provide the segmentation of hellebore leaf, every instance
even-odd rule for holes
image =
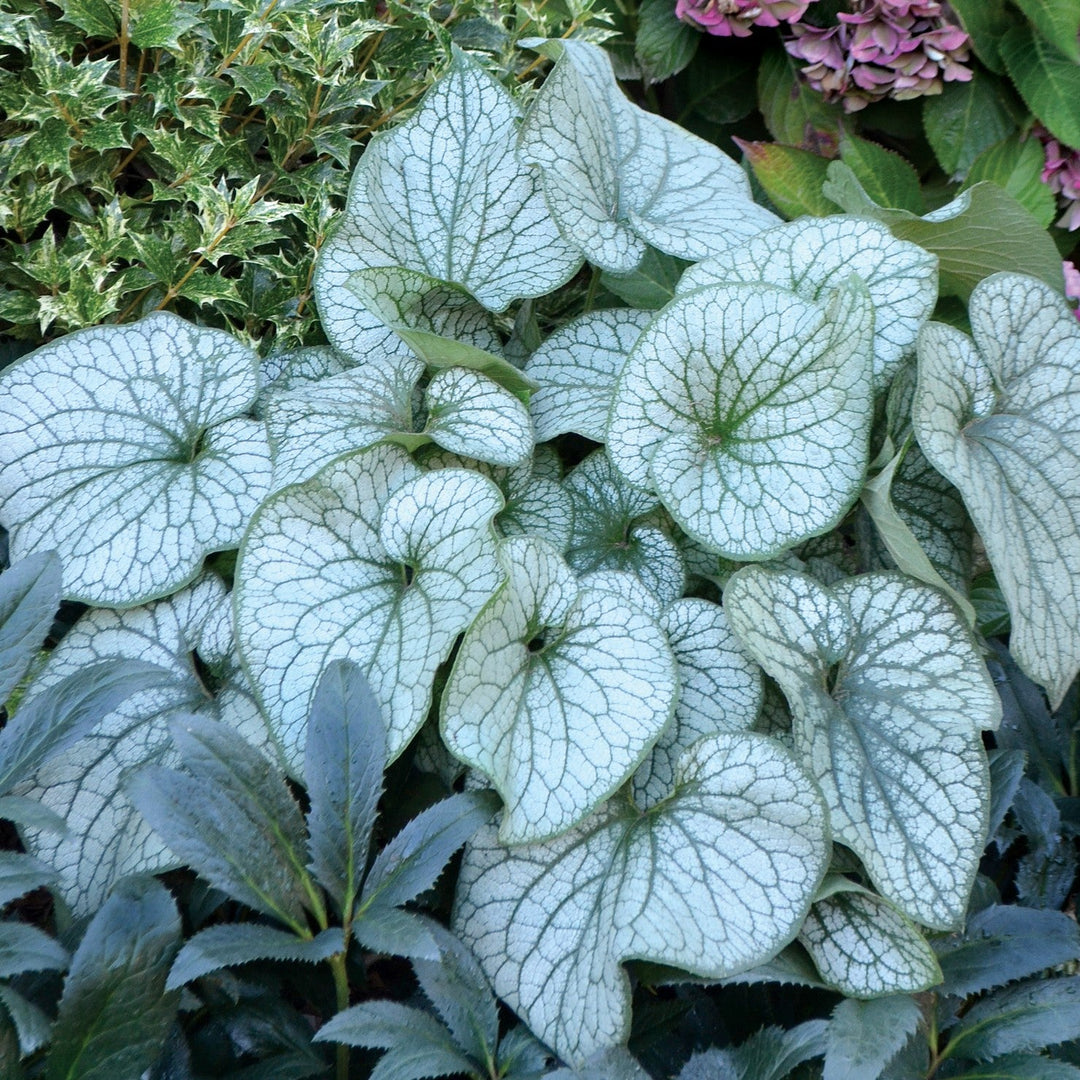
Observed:
[[[26,672],[29,665],[42,647],[60,602],[61,592],[61,566],[55,552],[42,552],[21,560],[4,571],[0,579],[0,704],[6,700]]]

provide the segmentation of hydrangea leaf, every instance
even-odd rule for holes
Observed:
[[[236,610],[240,653],[291,769],[299,774],[308,714],[319,677],[331,660],[351,659],[364,671],[388,725],[388,753],[396,757],[419,729],[429,709],[435,670],[501,580],[491,520],[503,504],[497,486],[478,473],[446,469],[423,474],[400,447],[382,444],[336,460],[307,481],[272,495],[255,515],[241,551],[237,569]]]
[[[514,153],[520,113],[512,96],[474,60],[456,48],[450,65],[406,122],[371,139],[352,178],[345,212],[321,253],[315,289],[324,314],[334,307],[347,274],[367,267],[398,266],[459,286],[492,311],[502,311],[516,298],[542,296],[568,281],[581,263],[577,252],[562,239],[544,203],[537,176]]]
[[[933,950],[915,925],[893,905],[879,896],[860,890],[844,890],[814,902],[798,938],[810,954],[824,979],[850,998],[873,998],[895,993],[915,993],[940,983],[942,976]]]
[[[631,986],[619,963],[630,958],[672,965],[714,980],[752,967],[776,954],[796,934],[824,872],[828,850],[827,814],[816,787],[790,754],[766,737],[742,733],[717,735],[698,741],[680,760],[673,796],[645,814],[620,799],[607,804],[575,829],[548,843],[506,849],[490,828],[465,850],[453,924],[482,964],[496,994],[521,1015],[533,1032],[570,1063],[578,1066],[595,1053],[624,1042],[629,1032]]]
[[[270,488],[269,450],[263,426],[248,417],[257,392],[257,357],[250,349],[222,331],[196,327],[168,313],[157,313],[130,325],[93,327],[73,333],[39,349],[4,370],[0,380],[0,451],[5,462],[0,488],[0,517],[8,530],[13,561],[37,551],[56,549],[63,565],[65,596],[94,605],[133,606],[175,591],[194,578],[208,552],[238,546],[249,516]]]
[[[176,763],[167,723],[179,711],[200,711],[219,719],[274,755],[266,728],[232,650],[230,601],[223,584],[215,577],[205,576],[171,598],[129,610],[94,609],[86,613],[53,651],[50,662],[28,691],[26,701],[89,665],[113,658],[142,660],[157,664],[175,677],[171,684],[137,692],[101,720],[94,732],[45,763],[32,782],[17,789],[68,821],[66,833],[25,828],[23,835],[28,850],[60,872],[62,892],[77,914],[97,910],[113,882],[129,874],[154,873],[175,865],[176,860],[144,822],[125,794],[126,779],[144,765]]]
[[[604,441],[608,413],[615,384],[627,356],[642,330],[653,317],[654,312],[619,308],[588,313],[563,326],[544,341],[527,362],[525,372],[539,387],[530,398],[529,407],[535,425],[537,442],[543,442],[568,432],[574,432],[598,442]]]
[[[937,298],[937,257],[913,243],[895,239],[884,225],[864,219],[834,217],[822,219],[805,218],[772,228],[697,265],[689,268],[678,283],[677,296],[707,285],[758,281],[787,288],[808,300],[826,301],[831,290],[842,287],[852,273],[858,275],[866,286],[874,307],[874,385],[877,392],[885,390],[904,357],[913,353],[918,330],[931,315]]]
[[[676,257],[697,261],[778,222],[775,216],[752,201],[748,179],[736,163],[719,149],[664,118],[637,108],[619,90],[607,55],[599,47],[578,39],[527,43],[558,61],[534,100],[521,130],[520,153],[524,160],[540,167],[547,202],[564,236],[594,264],[613,274],[629,274],[641,261],[649,245]]]
[[[769,285],[725,285],[702,288],[671,303],[643,332],[628,359],[616,388],[608,424],[608,451],[616,468],[636,487],[653,486],[676,521],[692,539],[727,558],[746,561],[769,558],[803,540],[833,528],[859,495],[866,467],[872,402],[870,350],[874,311],[864,287],[853,276],[825,307]]]
[[[504,843],[534,842],[564,832],[591,812],[630,776],[671,719],[677,691],[675,662],[663,631],[649,615],[609,592],[579,587],[570,569],[554,549],[534,537],[506,539],[499,552],[509,578],[466,632],[441,700],[440,726],[445,744],[456,756],[490,777],[506,805],[499,838]]]
[[[984,545],[1012,617],[1010,648],[1024,672],[1045,687],[1055,709],[1080,668],[1080,429],[1074,419],[1080,411],[1080,327],[1055,291],[1035,279],[1003,273],[987,279],[974,290],[969,308],[974,340],[949,326],[933,323],[924,328],[919,344],[919,374],[913,420],[919,443],[931,464],[958,488]]]
[[[677,661],[680,688],[673,723],[667,728],[634,777],[634,794],[640,806],[653,806],[672,791],[677,762],[683,751],[699,738],[719,732],[748,731],[757,719],[763,700],[761,669],[746,654],[729,626],[723,608],[702,598],[685,598],[668,605],[658,617]]]
[[[989,771],[979,731],[999,724],[1001,704],[972,636],[947,598],[936,590],[894,574],[870,574],[847,579],[828,590],[808,575],[789,570],[746,567],[732,576],[724,593],[725,608],[732,627],[750,653],[782,688],[792,709],[795,746],[828,800],[835,838],[857,852],[878,890],[914,919],[930,927],[949,928],[962,919],[984,845],[989,804]]]
[[[570,472],[563,483],[573,505],[573,527],[566,558],[578,575],[601,569],[626,570],[636,575],[663,603],[681,597],[685,587],[685,569],[678,545],[650,520],[661,505],[656,497],[627,483],[613,467],[607,454],[602,449],[593,453]]]

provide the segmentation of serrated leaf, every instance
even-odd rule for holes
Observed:
[[[1011,1054],[993,1060],[983,1065],[977,1065],[956,1075],[959,1080],[1080,1080],[1080,1068],[1065,1062],[1041,1056],[1020,1054]]]
[[[59,879],[59,875],[51,866],[24,853],[8,851],[0,851],[0,907],[40,887],[54,885]]]
[[[415,912],[389,906],[372,905],[352,925],[352,937],[365,949],[372,953],[432,960],[439,959],[439,946],[437,936],[440,926],[432,919]]]
[[[43,644],[60,601],[61,589],[61,569],[59,560],[54,552],[43,552],[24,559],[7,568],[0,577],[0,703],[6,701]]]
[[[875,998],[898,993],[913,993],[928,989],[941,981],[942,975],[932,950],[916,926],[891,904],[880,897],[862,891],[841,891],[814,903],[799,936],[824,978],[850,998]]]
[[[179,945],[181,926],[175,903],[167,891],[152,878],[132,879],[118,886],[93,918],[73,958],[56,1019],[46,1070],[47,1080],[108,1080],[115,1077],[138,1076],[155,1061],[176,1014],[180,995],[165,990],[166,977]]]
[[[0,979],[8,979],[23,972],[51,970],[62,971],[67,968],[69,960],[68,952],[58,941],[33,925],[12,920],[1,920],[0,925]]]
[[[237,546],[249,518],[269,488],[269,451],[262,426],[248,418],[257,391],[257,356],[229,334],[189,324],[161,311],[134,324],[87,328],[44,346],[4,370],[0,378],[0,444],[6,464],[0,488],[3,518],[15,560],[35,551],[55,549],[62,563],[65,596],[91,604],[130,607],[173,592],[194,579],[207,553]]]
[[[318,679],[328,663],[341,658],[354,660],[368,679],[388,725],[388,754],[395,758],[420,727],[428,711],[436,669],[501,580],[491,520],[503,505],[497,486],[476,473],[451,468],[422,475],[401,448],[378,446],[337,460],[303,484],[271,496],[254,516],[237,564],[237,625],[241,652],[264,709],[292,768],[298,768],[305,725]]]
[[[734,162],[714,146],[686,132],[667,119],[641,110],[622,96],[607,56],[599,47],[578,39],[531,43],[558,61],[535,98],[522,127],[519,152],[523,160],[540,168],[545,198],[564,236],[595,265],[613,274],[630,274],[642,260],[648,245],[675,256],[696,261],[775,222],[775,216],[752,202],[747,178]]]
[[[954,81],[944,85],[940,94],[924,99],[922,112],[924,128],[939,163],[947,175],[966,174],[977,157],[984,151],[1015,131],[1018,122],[1003,95],[999,81],[975,68],[969,81],[963,82]],[[904,206],[919,213],[920,207]]]
[[[197,932],[182,947],[171,967],[166,986],[170,990],[178,989],[198,978],[226,967],[265,960],[317,963],[345,950],[343,936],[340,928],[331,928],[309,939],[262,924],[232,922],[227,924],[210,926]]]
[[[918,1003],[911,997],[895,995],[866,1001],[845,1000],[836,1007],[829,1022],[823,1080],[877,1080],[883,1069],[901,1049],[918,1024],[921,1015]]]
[[[334,306],[348,273],[367,267],[398,266],[462,287],[490,310],[502,311],[516,298],[544,295],[570,279],[581,259],[560,236],[547,211],[535,175],[520,162],[514,152],[520,110],[508,92],[474,60],[455,47],[450,67],[428,92],[407,121],[370,142],[354,174],[344,215],[321,253],[315,287],[322,310]]]
[[[865,473],[872,396],[871,379],[872,305],[864,287],[853,277],[824,307],[771,285],[721,285],[702,288],[671,303],[643,332],[625,364],[614,394],[608,427],[608,452],[616,468],[636,487],[652,486],[683,531],[709,550],[737,560],[765,559],[834,526],[857,497]]]
[[[358,668],[348,661],[335,661],[328,666],[317,684],[307,728],[303,774],[311,806],[307,815],[309,866],[319,882],[335,900],[344,918],[351,918],[353,901],[359,893],[382,789],[382,780],[386,759],[386,728],[372,690]]]
[[[990,777],[979,731],[997,726],[1001,706],[973,640],[950,603],[936,590],[897,575],[869,574],[841,581],[830,591],[808,576],[788,570],[747,567],[733,574],[723,595],[728,619],[746,648],[783,690],[792,709],[796,750],[822,788],[828,802],[834,836],[858,854],[878,890],[911,917],[930,927],[950,927],[962,918],[985,841]]]
[[[1056,138],[1069,146],[1080,146],[1080,120],[1075,105],[1080,92],[1080,65],[1076,60],[1076,31],[1066,46],[1072,55],[1068,55],[1053,43],[1036,34],[1030,25],[1017,20],[999,41],[999,48],[1010,76],[1026,105]]]
[[[706,285],[762,282],[791,290],[805,300],[826,303],[833,291],[843,287],[852,273],[858,275],[865,285],[874,308],[873,345],[874,390],[880,392],[888,386],[905,356],[913,353],[918,330],[932,314],[937,295],[937,259],[916,245],[895,239],[884,226],[870,221],[839,217],[805,219],[772,228],[740,245],[688,269],[678,284],[678,296]]]
[[[847,134],[840,142],[840,159],[849,166],[874,200],[882,206],[900,208],[918,214],[926,210],[917,171],[905,157],[874,142]]]
[[[20,1051],[24,1055],[29,1055],[48,1043],[51,1037],[51,1020],[45,1012],[9,985],[0,985],[0,1000],[16,1029]]]
[[[578,586],[569,568],[551,546],[531,537],[505,540],[500,552],[509,579],[467,630],[441,701],[439,730],[452,753],[490,778],[506,804],[499,837],[505,843],[531,842],[559,834],[581,820],[628,778],[671,719],[678,683],[674,660],[662,630],[648,614],[609,593]]]
[[[496,993],[521,1015],[532,1030],[572,1065],[582,1065],[593,1053],[625,1042],[629,1027],[629,983],[619,964],[629,957],[665,963],[717,979],[754,965],[775,954],[800,925],[826,863],[825,813],[814,785],[780,745],[760,735],[722,735],[699,740],[681,760],[673,797],[647,814],[614,800],[575,829],[546,844],[506,849],[489,829],[467,850],[460,875],[454,925],[478,958]]]
[[[1080,376],[1074,360],[1080,345],[1080,327],[1057,293],[1040,282],[1016,275],[995,275],[975,289],[969,307],[975,341],[946,325],[930,324],[924,330],[919,343],[919,378],[913,417],[920,445],[930,462],[959,489],[984,544],[1013,619],[1010,647],[1022,670],[1046,688],[1055,709],[1080,668],[1080,436],[1069,419],[1080,405]]]
[[[674,10],[666,0],[643,0],[638,10],[638,26],[634,44],[635,55],[648,82],[659,82],[669,78],[685,68],[694,56],[701,37],[691,26],[676,17]]]
[[[652,320],[653,312],[619,308],[588,313],[570,322],[548,337],[533,353],[526,365],[525,372],[539,387],[530,397],[529,410],[534,423],[537,442],[544,442],[567,432],[574,432],[598,442],[604,442],[608,412],[615,383],[627,356],[642,330]]]
[[[1017,0],[1017,4],[1043,37],[1068,54],[1071,59],[1080,64],[1080,4],[1075,0]]]
[[[731,1052],[734,1065],[740,1080],[783,1080],[794,1068],[813,1057],[823,1056],[826,1049],[826,1022],[822,1020],[810,1020],[788,1030],[772,1026],[762,1028]]]
[[[785,217],[792,219],[805,215],[828,216],[836,212],[836,203],[821,192],[827,175],[828,161],[816,153],[795,147],[772,143],[736,140],[755,176],[768,198]]]
[[[1014,14],[1006,8],[1006,0],[955,0],[950,5],[960,18],[963,28],[969,35],[977,55],[989,69],[999,74],[1005,71],[998,47],[1000,39],[1013,24]]]
[[[1054,197],[1048,186],[1042,183],[1041,175],[1046,159],[1040,143],[1034,138],[1024,138],[1014,135],[989,147],[976,158],[967,174],[964,187],[983,181],[995,183],[1023,205],[1036,219],[1043,228],[1049,227],[1056,215]]]

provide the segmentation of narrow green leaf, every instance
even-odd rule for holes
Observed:
[[[740,1080],[782,1080],[799,1065],[811,1059],[825,1054],[827,1046],[827,1023],[822,1020],[811,1020],[788,1029],[771,1026],[762,1028],[730,1053]]]
[[[48,1043],[51,1037],[52,1022],[46,1013],[9,985],[0,984],[0,1000],[16,1028],[19,1046],[22,1055],[29,1055]]]
[[[1022,1054],[1010,1054],[955,1074],[956,1080],[1080,1080],[1080,1068],[1065,1062],[1042,1056]]]
[[[0,851],[0,908],[28,892],[43,886],[51,886],[58,881],[59,875],[51,866],[24,853],[9,851]]]
[[[55,552],[42,552],[19,561],[0,574],[0,703],[5,702],[42,646],[59,604],[61,591],[61,566]]]

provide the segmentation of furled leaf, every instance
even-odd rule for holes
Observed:
[[[823,977],[850,998],[874,998],[897,993],[914,993],[938,984],[942,976],[933,952],[917,927],[889,902],[873,894],[860,891],[840,891],[814,903],[798,938],[811,955]]]
[[[628,778],[668,723],[674,708],[677,686],[675,662],[663,631],[649,615],[609,593],[578,586],[570,569],[550,546],[532,537],[505,540],[500,553],[509,579],[467,630],[441,701],[440,726],[445,744],[457,757],[489,776],[507,805],[499,834],[503,843],[531,842],[559,834],[581,820]]]
[[[0,979],[7,979],[22,972],[50,970],[62,971],[67,968],[69,959],[67,951],[58,941],[33,925],[13,920],[1,920],[0,925]]]
[[[45,1074],[48,1080],[105,1080],[109,1078],[139,1076],[155,1062],[176,1013],[180,994],[165,991],[166,978],[180,941],[180,920],[172,896],[152,878],[132,879],[118,886],[91,921],[73,959],[60,1003]]]
[[[832,293],[843,287],[852,273],[859,276],[867,288],[874,310],[873,341],[875,391],[885,390],[906,354],[913,354],[919,329],[931,314],[937,297],[937,258],[916,245],[895,239],[884,226],[872,221],[839,217],[820,219],[803,219],[772,228],[687,270],[679,282],[678,296],[706,285],[762,282],[791,290],[805,300],[827,303]]]
[[[826,863],[825,813],[815,787],[784,749],[765,737],[743,733],[711,736],[694,744],[681,761],[672,797],[644,815],[624,802],[612,801],[572,831],[543,845],[503,848],[491,828],[467,850],[459,881],[454,926],[476,954],[497,995],[521,1015],[532,1030],[570,1064],[581,1065],[595,1052],[621,1044],[628,1036],[630,993],[620,962],[631,957],[674,965],[716,979],[764,961],[789,941],[803,919]]]
[[[945,324],[928,324],[919,342],[919,379],[913,415],[917,437],[929,461],[959,489],[985,547],[1012,616],[1011,649],[1022,669],[1045,688],[1055,708],[1080,668],[1080,435],[1071,419],[1080,407],[1080,373],[1074,360],[1080,345],[1080,326],[1056,293],[1041,282],[1015,274],[990,277],[974,291],[969,308],[975,341]]]
[[[832,529],[857,497],[865,473],[872,396],[871,373],[872,305],[864,287],[853,277],[823,306],[771,285],[719,285],[702,288],[671,303],[643,332],[628,359],[616,387],[608,427],[608,452],[616,468],[636,487],[652,485],[679,525],[698,543],[730,559],[749,560],[769,558],[807,538]]]
[[[653,312],[618,308],[585,314],[567,324],[548,337],[532,355],[525,367],[526,374],[540,387],[530,398],[529,408],[535,427],[537,441],[542,442],[572,431],[598,442],[604,442],[608,411],[615,384],[627,355],[643,329],[653,317]]]
[[[603,49],[579,39],[529,43],[558,61],[535,98],[522,128],[519,153],[524,161],[540,167],[545,197],[564,237],[597,266],[614,274],[628,274],[641,262],[648,245],[680,258],[698,260],[775,222],[775,216],[752,202],[748,181],[736,164],[718,149],[662,117],[640,109],[622,95]]]
[[[1016,20],[999,42],[999,47],[1009,73],[1025,103],[1054,136],[1068,146],[1080,146],[1080,122],[1075,105],[1080,89],[1080,66],[1077,62],[1076,28],[1069,39],[1062,37],[1062,44],[1072,55],[1067,55],[1058,45],[1043,38],[1022,20]]]
[[[248,417],[257,392],[257,356],[224,332],[194,326],[162,311],[131,325],[92,327],[56,340],[6,368],[0,378],[0,446],[6,463],[0,488],[0,516],[8,529],[13,557],[55,548],[62,564],[65,596],[92,604],[133,606],[176,591],[196,576],[207,553],[237,546],[250,517],[269,487],[269,452],[263,427]]]
[[[292,767],[298,769],[305,726],[318,679],[328,663],[341,657],[355,661],[367,677],[388,726],[388,754],[395,758],[420,728],[430,706],[435,670],[500,581],[491,520],[503,505],[497,486],[481,475],[456,469],[435,470],[422,476],[402,448],[382,445],[339,459],[308,481],[270,497],[253,517],[237,566],[237,624],[241,651],[263,706]]]
[[[724,593],[725,608],[732,627],[750,653],[782,688],[793,712],[795,748],[824,791],[835,837],[857,853],[880,892],[925,926],[948,928],[962,918],[985,841],[990,777],[979,729],[997,726],[1001,706],[971,635],[942,593],[895,574],[870,574],[843,580],[830,591],[808,576],[788,570],[747,567],[733,575]]]
[[[834,1011],[828,1028],[823,1080],[877,1080],[883,1069],[893,1058],[916,1029],[921,1014],[916,999],[907,996],[895,995],[866,1001],[848,999],[840,1003]]]
[[[18,562],[0,574],[0,703],[5,702],[42,646],[60,601],[61,589],[61,569],[59,560],[54,552],[41,552]]]

